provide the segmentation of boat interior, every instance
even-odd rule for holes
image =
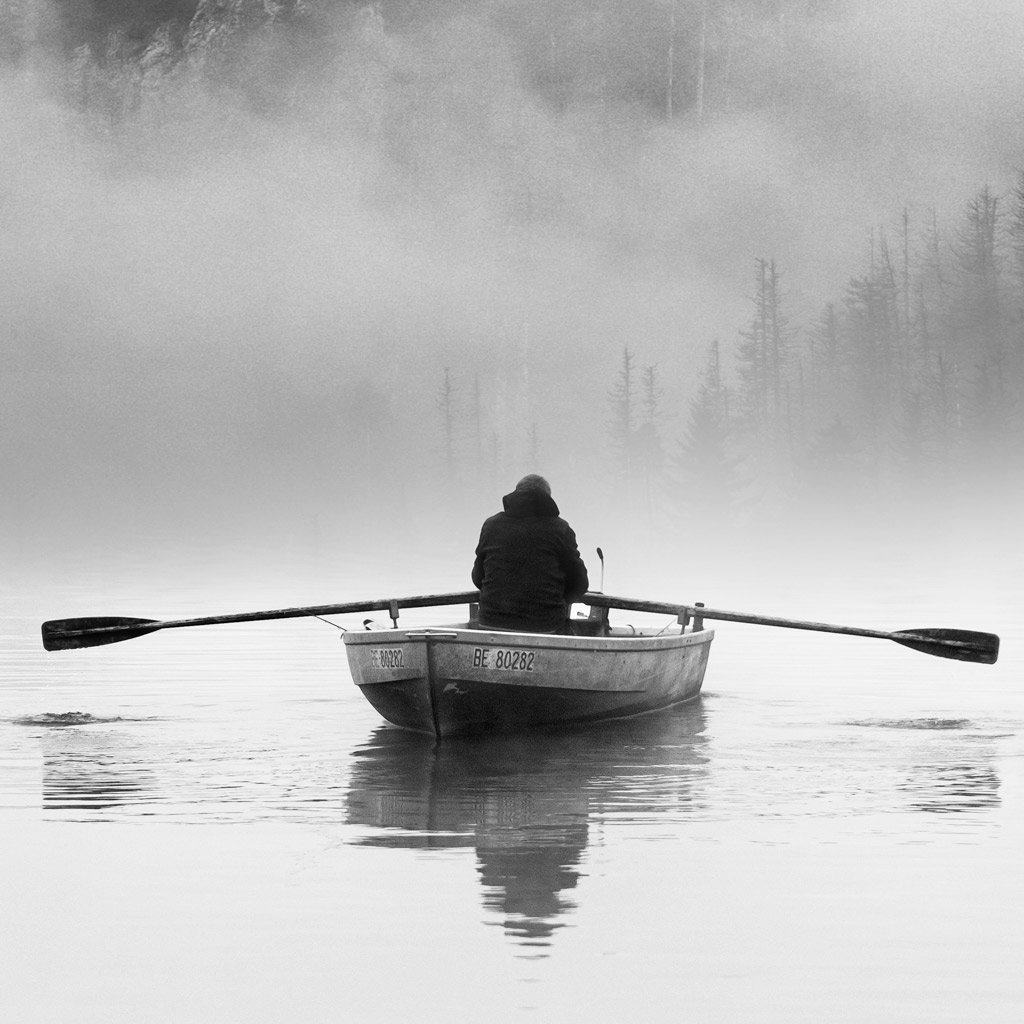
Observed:
[[[571,636],[588,637],[617,637],[667,635],[675,634],[683,631],[677,622],[661,628],[647,627],[636,627],[632,625],[611,625],[609,621],[609,609],[604,607],[589,606],[589,615],[579,612],[569,617],[567,634]],[[477,604],[471,604],[469,621],[464,628],[481,629],[479,621]]]
[[[563,635],[582,637],[647,637],[665,635],[677,635],[681,633],[703,630],[703,622],[691,619],[684,627],[681,619],[661,625],[649,624],[635,626],[631,624],[611,625],[609,621],[609,609],[605,607],[577,605],[575,613],[568,620],[568,628]],[[441,628],[467,630],[477,630],[503,632],[487,626],[481,626],[479,619],[479,604],[470,602],[468,620],[446,623]],[[385,628],[378,620],[366,619],[363,624],[366,630],[377,630]],[[397,605],[392,611],[392,628],[399,629]]]

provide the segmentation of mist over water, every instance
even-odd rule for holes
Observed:
[[[679,1020],[680,1009],[707,1021],[1017,1021],[1022,1000],[1022,551],[1021,195],[1024,8],[1012,1],[709,2],[700,93],[702,1],[477,3],[184,2],[82,5],[0,0],[0,827],[4,877],[0,1012],[18,1020],[310,1021],[355,1015],[436,1019]],[[467,589],[479,526],[526,471],[545,473],[597,586],[607,593],[881,629],[961,626],[1003,636],[995,667],[940,660],[882,641],[718,623],[702,699],[666,715],[563,734],[437,745],[387,729],[350,681],[335,626],[313,619],[160,632],[108,647],[47,654],[38,637],[42,619],[95,614],[174,618]],[[744,355],[772,260],[781,274],[790,389],[764,390],[761,433],[743,421],[759,364]],[[980,277],[964,254],[969,205],[987,185],[999,200],[994,264]],[[625,348],[635,360],[632,448],[616,435]],[[703,408],[704,477],[676,462]],[[827,303],[838,309],[841,343],[828,364]],[[403,611],[402,624],[434,624],[456,612]],[[646,418],[644,374],[654,367],[657,414]],[[737,432],[716,436],[715,402]]]
[[[658,429],[667,459],[679,448],[711,340],[720,339],[727,383],[735,389],[739,334],[751,322],[755,259],[778,261],[790,320],[805,332],[826,301],[838,301],[884,229],[896,243],[903,208],[922,233],[931,210],[951,235],[968,197],[985,184],[1005,193],[1020,160],[1018,50],[1024,27],[1015,5],[991,2],[952,12],[943,3],[919,2],[893,13],[883,3],[757,13],[713,4],[712,37],[702,123],[694,103],[694,4],[679,4],[676,116],[665,119],[661,23],[644,8],[616,45],[610,23],[585,30],[589,8],[560,3],[536,22],[508,5],[339,5],[314,17],[227,38],[228,57],[160,50],[138,16],[116,43],[117,19],[68,19],[46,3],[26,4],[17,47],[0,70],[2,330],[6,366],[0,444],[4,560],[31,569],[86,553],[96,560],[202,548],[279,561],[302,546],[350,552],[410,535],[418,544],[463,546],[523,471],[548,472],[569,519],[594,545],[636,532],[672,537],[683,519],[713,527],[686,485],[644,494],[646,484],[624,481],[608,425],[624,347],[659,373]],[[878,500],[859,505],[844,494],[806,515],[844,529],[881,508],[914,524],[974,490],[985,513],[1020,499],[999,467],[994,475],[949,482],[894,513],[886,501],[900,486],[892,472],[874,484]],[[757,530],[770,510],[776,535],[808,507],[799,499],[781,516],[755,493],[743,498],[742,527]],[[451,371],[452,435],[441,412],[444,369]],[[178,5],[177,33],[188,30],[186,5]],[[759,64],[729,64],[740,53],[756,54]]]

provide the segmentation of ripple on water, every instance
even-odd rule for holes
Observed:
[[[74,727],[140,723],[161,721],[159,716],[150,715],[138,716],[106,715],[94,715],[87,712],[70,711],[59,713],[47,712],[16,717],[9,720],[13,725],[36,728],[59,729]]]
[[[912,810],[936,814],[961,814],[992,809],[999,806],[1001,780],[995,768],[987,762],[975,763],[965,760],[959,763],[922,764],[913,766],[898,788],[909,797],[909,805]]]
[[[75,711],[69,711],[60,713],[47,712],[35,715],[27,715],[13,719],[13,724],[32,727],[51,727],[55,728],[96,724],[108,724],[125,721],[121,716],[95,716],[87,712]]]
[[[969,719],[961,718],[946,718],[924,717],[922,718],[874,719],[851,721],[845,724],[856,727],[898,729],[931,730],[958,730],[970,728],[972,723]]]

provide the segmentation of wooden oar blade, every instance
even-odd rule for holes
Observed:
[[[157,620],[123,617],[89,617],[46,621],[42,625],[42,638],[44,648],[49,651],[83,648],[104,645],[134,638],[159,629],[161,625]]]
[[[999,636],[990,633],[956,629],[921,628],[904,630],[890,634],[892,640],[918,651],[940,657],[986,664],[995,664],[999,649]]]

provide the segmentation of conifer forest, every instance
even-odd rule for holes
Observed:
[[[333,514],[366,524],[477,520],[527,471],[547,473],[570,519],[584,506],[654,535],[744,530],[819,518],[909,521],[972,500],[980,510],[1018,501],[1024,454],[1024,115],[1009,72],[1020,39],[979,16],[962,25],[940,4],[919,0],[920,20],[904,31],[875,0],[133,0],[0,0],[0,333],[4,347],[0,509],[13,549],[40,528],[168,530],[249,517],[331,528]],[[58,482],[78,495],[74,512],[57,500]]]

